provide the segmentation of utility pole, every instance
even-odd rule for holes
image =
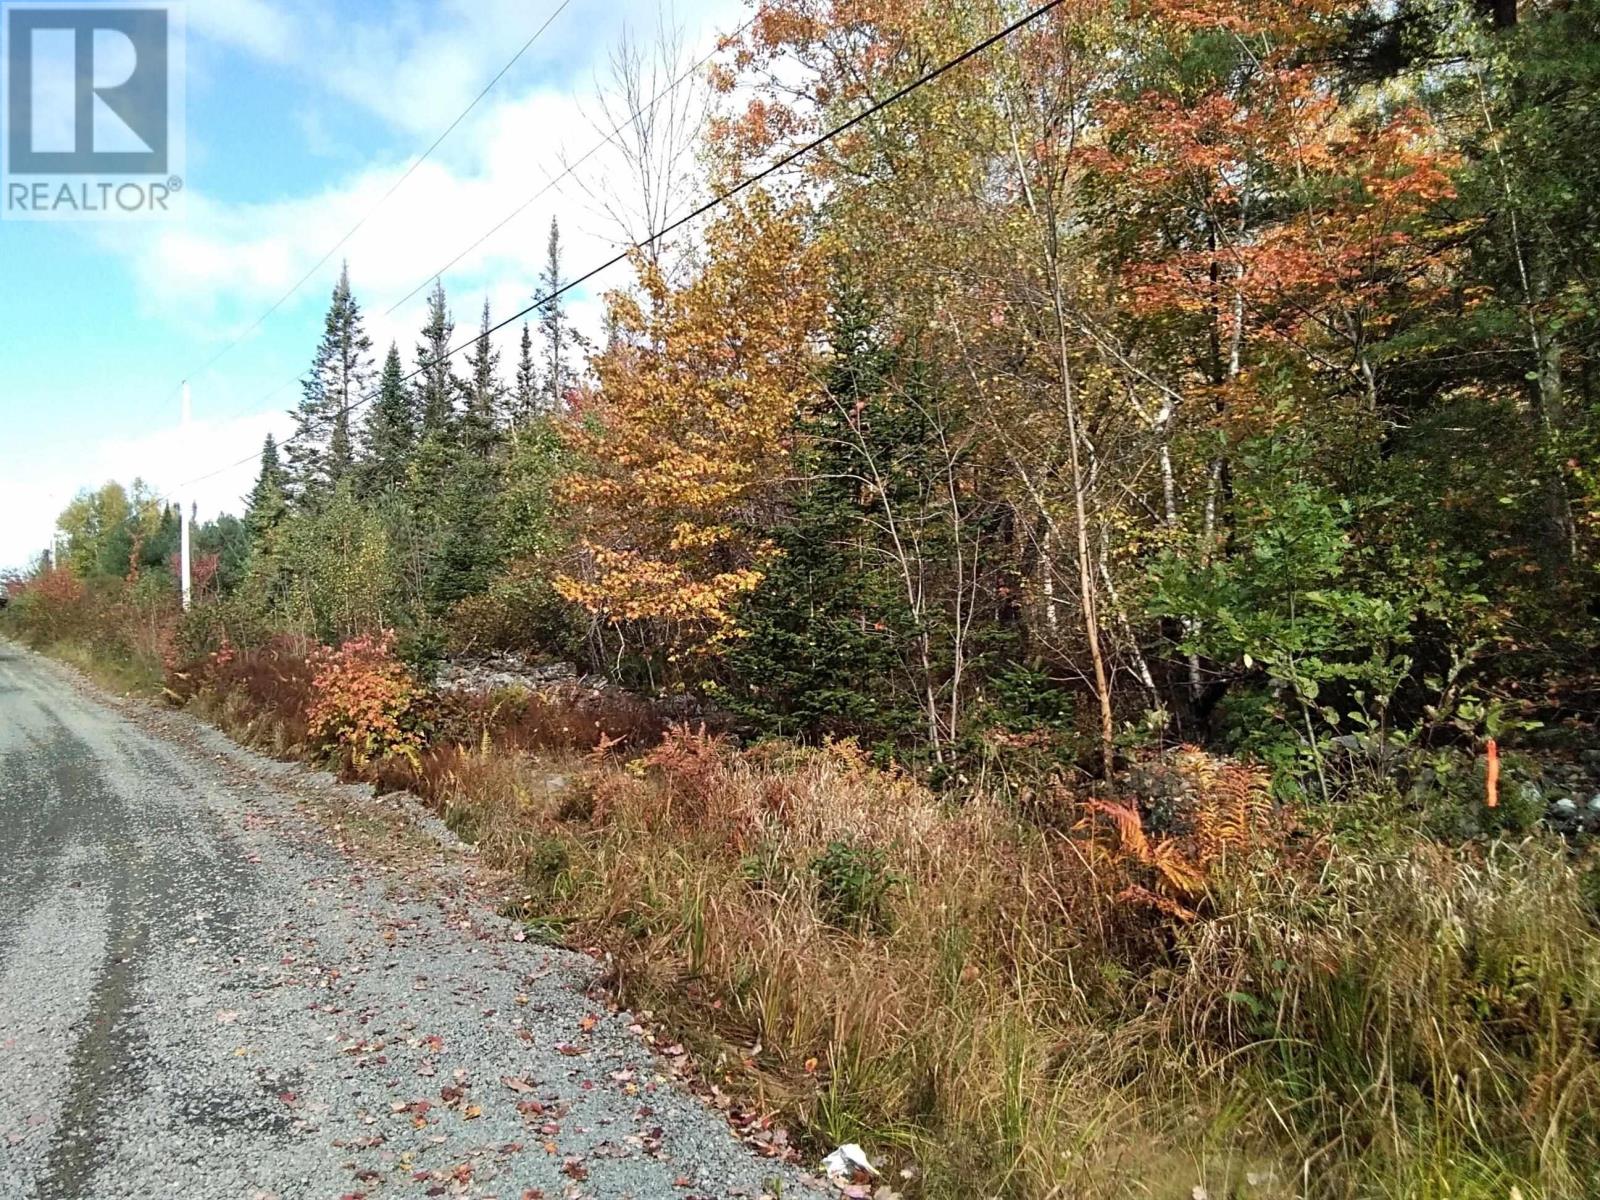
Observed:
[[[187,497],[179,497],[181,542],[180,559],[182,606],[185,612],[191,608],[192,598],[190,505]],[[186,459],[190,451],[191,396],[189,383],[186,379],[182,385],[181,428],[181,442]]]

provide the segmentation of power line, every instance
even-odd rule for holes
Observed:
[[[446,351],[437,362],[444,362],[529,315],[627,259],[634,252],[647,247],[725,203],[823,145],[979,55],[1061,5],[1065,0],[1049,0],[1029,13],[871,105],[853,117],[804,144],[641,241],[634,242],[618,254],[554,290],[494,326],[480,332],[458,346]],[[254,454],[178,485],[183,489],[252,462]],[[346,416],[377,397],[375,389],[344,406],[333,415]],[[408,382],[428,368],[420,365],[402,377],[400,383]]]
[[[438,279],[509,224],[576,171],[626,129],[633,125],[708,63],[719,53],[719,48],[715,48],[663,87],[625,119],[617,124],[599,141],[479,237],[384,310],[384,316],[391,316],[432,282]],[[300,380],[296,377],[285,380],[247,406],[252,411],[263,407]],[[760,11],[726,37],[737,38],[751,27],[762,15]]]
[[[498,83],[525,54],[572,1],[562,0],[557,7],[522,45],[511,58],[444,130],[410,165],[390,187],[316,263],[245,330],[225,345],[189,378],[198,378],[254,333],[326,265],[333,255],[348,243],[457,128]]]
[[[714,49],[666,85],[608,133],[578,159],[549,181],[444,265],[431,273],[407,293],[385,310],[385,316],[390,315],[413,298],[433,281],[440,278],[463,259],[496,234],[579,168],[623,131],[634,124],[716,56],[720,48]],[[737,38],[750,28],[760,16],[759,12],[726,37]]]

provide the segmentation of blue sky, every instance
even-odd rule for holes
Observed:
[[[255,452],[267,431],[283,432],[341,258],[346,258],[380,352],[395,337],[408,357],[422,316],[420,295],[388,316],[387,309],[600,140],[597,89],[605,87],[609,56],[625,29],[649,37],[660,11],[653,0],[574,0],[465,122],[297,295],[208,373],[197,369],[256,319],[367,211],[559,4],[561,0],[435,0],[431,3],[330,0],[197,0],[188,7],[186,208],[181,218],[149,222],[0,223],[0,467],[0,567],[19,565],[48,543],[56,514],[79,488],[140,474],[160,491]],[[459,325],[475,325],[485,296],[505,316],[531,300],[552,215],[561,220],[571,274],[607,257],[626,239],[597,197],[627,190],[617,163],[602,153],[444,276]],[[742,0],[677,0],[666,19],[682,27],[686,59],[697,59],[749,15]],[[247,465],[192,488],[203,515],[237,507],[254,473]],[[187,445],[177,437],[179,381],[192,375],[196,426]],[[595,322],[598,294],[618,275],[575,299],[580,321]],[[501,338],[508,359],[515,329]]]

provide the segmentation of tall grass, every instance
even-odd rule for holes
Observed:
[[[575,692],[434,703],[432,744],[417,760],[374,763],[361,777],[418,792],[513,881],[510,907],[543,936],[610,952],[625,999],[667,1023],[722,1086],[785,1118],[814,1152],[848,1140],[864,1144],[907,1196],[1103,1197],[1574,1198],[1600,1193],[1600,868],[1543,839],[1448,846],[1413,837],[1373,838],[1356,851],[1302,832],[1281,814],[1262,814],[1250,770],[1190,752],[1172,760],[1188,780],[1188,811],[1164,812],[1162,833],[1144,828],[1138,798],[1044,793],[1025,812],[981,794],[954,805],[846,745],[738,749],[703,730],[663,730],[659,713],[622,697]],[[307,715],[314,690],[303,644],[285,641],[211,657],[203,672],[172,677],[176,690],[244,739],[284,755],[309,755]]]
[[[1240,1196],[1584,1196],[1600,1172],[1600,939],[1564,850],[1536,842],[1460,850],[1422,843],[1379,860],[1289,838],[1216,870],[1197,918],[1183,921],[1127,899],[1124,874],[1077,821],[1027,822],[983,800],[951,808],[905,779],[875,772],[854,749],[738,751],[681,733],[630,766],[590,766],[574,795],[529,785],[549,767],[482,753],[455,764],[444,796],[492,860],[522,877],[522,912],[616,956],[624,992],[684,1033],[725,1081],[794,1119],[818,1149],[850,1139],[917,1173],[908,1187],[926,1196]],[[851,920],[850,904],[883,904],[881,920]]]

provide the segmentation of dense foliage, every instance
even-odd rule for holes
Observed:
[[[528,915],[576,922],[635,971],[653,1002],[768,1052],[754,1083],[822,1137],[917,1149],[930,1195],[1188,1194],[1193,1174],[1127,1168],[1146,1135],[1203,1159],[1219,1138],[1243,1155],[1201,1174],[1238,1195],[1579,1195],[1600,1165],[1591,1112],[1596,1090],[1596,872],[1561,842],[1489,843],[1539,826],[1556,776],[1581,806],[1600,783],[1592,726],[1600,613],[1600,204],[1600,0],[1072,0],[720,209],[694,239],[638,255],[636,284],[609,296],[605,344],[588,347],[554,299],[503,353],[488,309],[459,362],[448,294],[437,284],[413,353],[374,356],[348,274],[338,281],[287,444],[268,441],[243,515],[200,530],[200,604],[179,623],[170,576],[177,517],[137,486],[83,494],[62,516],[65,550],[12,591],[8,620],[38,643],[93,642],[234,714],[277,714],[273,740],[420,789],[526,878]],[[716,69],[723,106],[695,149],[717,187],[860,111],[1029,10],[1020,0],[767,0]],[[426,682],[441,656],[524,650],[611,676],[610,700],[517,698],[506,715],[432,713]],[[578,796],[549,797],[520,751],[651,745],[668,706],[708,717],[755,748],[680,729],[623,770],[590,764]],[[1481,748],[1505,750],[1501,788],[1488,792]],[[540,293],[565,278],[554,226]]]
[[[605,347],[588,354],[557,299],[544,306],[507,363],[485,332],[451,359],[457,322],[436,285],[411,369],[397,346],[377,365],[347,273],[339,279],[287,445],[269,444],[241,526],[218,531],[216,630],[247,646],[283,630],[333,640],[397,628],[403,653],[424,667],[441,651],[516,647],[571,658],[651,691],[699,694],[756,729],[809,738],[848,732],[946,774],[1025,734],[1060,762],[1103,773],[1139,739],[1207,740],[1271,760],[1282,792],[1305,790],[1336,739],[1490,735],[1486,714],[1563,683],[1594,644],[1597,581],[1592,261],[1598,237],[1584,143],[1597,96],[1592,4],[1530,5],[1495,15],[1441,0],[1374,7],[1352,0],[1147,5],[1063,4],[1006,42],[803,159],[804,171],[721,210],[692,245],[639,257],[639,286],[611,297]],[[998,0],[950,13],[933,4],[768,3],[719,68],[741,99],[707,127],[702,155],[720,183],[899,86],[1023,10]],[[156,569],[171,555],[173,516],[114,489],[78,500],[63,518],[68,565],[82,579]],[[559,232],[552,227],[542,289],[562,283]]]

